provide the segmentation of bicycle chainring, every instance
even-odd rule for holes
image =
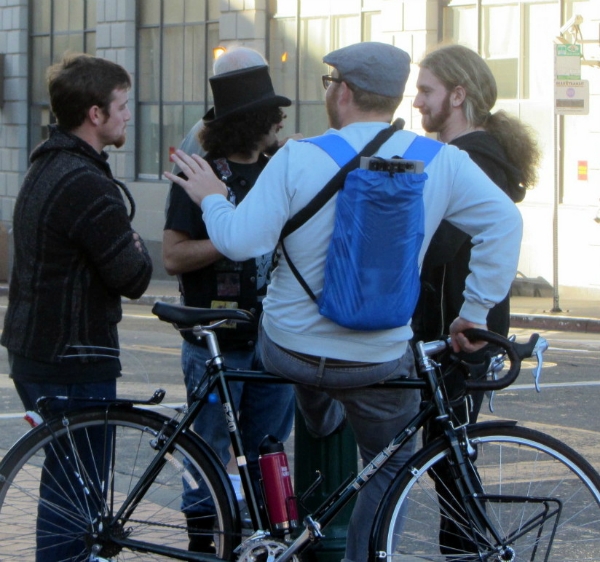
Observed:
[[[241,544],[239,548],[239,555],[236,562],[274,562],[288,547],[284,541],[270,536],[263,535],[250,538]],[[298,557],[294,556],[290,559],[294,562],[299,562]]]

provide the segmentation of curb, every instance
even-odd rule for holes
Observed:
[[[600,319],[579,317],[558,316],[544,315],[524,314],[512,313],[510,319],[510,327],[515,328],[536,329],[543,330],[588,333],[600,333]],[[124,298],[121,300],[125,304],[137,304],[151,306],[156,302],[160,301],[172,304],[181,304],[180,296],[176,295],[164,295],[160,296],[154,295],[144,295],[138,299],[133,300]]]
[[[511,314],[510,328],[529,328],[558,331],[580,332],[585,333],[600,333],[600,320],[592,318],[540,315],[516,314]]]
[[[557,331],[577,332],[584,333],[600,333],[600,319],[595,318],[543,315],[513,313],[510,317],[510,328],[516,328],[535,329]],[[122,304],[136,304],[149,306],[153,306],[155,302],[160,301],[172,304],[181,304],[180,295],[143,295],[138,299],[132,299],[122,298]],[[0,296],[8,296],[8,285],[0,284]]]

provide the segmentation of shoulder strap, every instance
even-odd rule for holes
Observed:
[[[307,221],[330,200],[333,196],[342,186],[348,173],[359,165],[361,156],[371,156],[397,131],[402,129],[405,122],[401,119],[397,119],[391,126],[379,132],[363,149],[360,153],[356,154],[340,168],[340,169],[316,195],[312,200],[286,223],[283,228],[279,239],[282,240],[301,226]],[[326,135],[317,138],[324,138],[330,136],[334,136],[339,138],[347,145],[351,148],[349,144],[343,139],[337,135]],[[333,141],[337,146],[340,151],[344,150],[345,154],[348,154],[347,150],[341,149],[342,144],[337,141]],[[336,157],[330,155],[335,161]],[[320,147],[327,152],[321,145]]]
[[[443,145],[443,143],[418,134],[407,149],[402,157],[403,159],[412,160],[419,160],[423,161],[425,166],[429,164],[437,154]]]
[[[297,142],[305,142],[313,144],[317,146],[327,153],[336,163],[341,168],[357,154],[353,147],[342,137],[336,134],[329,134],[316,137],[302,139]]]
[[[297,280],[302,287],[311,299],[315,302],[318,300],[316,296],[308,285],[305,280],[296,267],[293,262],[290,258],[287,252],[283,238],[280,241],[280,246],[290,269]]]

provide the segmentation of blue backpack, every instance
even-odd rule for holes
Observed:
[[[283,252],[292,271],[309,296],[318,304],[320,314],[347,328],[366,331],[390,329],[407,325],[411,318],[419,296],[420,286],[418,260],[424,234],[423,190],[427,173],[397,173],[357,168],[360,157],[373,154],[399,127],[395,124],[381,132],[357,155],[353,148],[339,135],[331,134],[303,140],[319,146],[342,168],[311,202],[289,221],[283,229],[281,239]],[[323,290],[318,299],[314,294],[288,256],[283,239],[316,213],[339,189],[336,205],[334,228],[326,258]],[[408,160],[420,160],[426,165],[433,159],[443,144],[418,135],[401,158]]]

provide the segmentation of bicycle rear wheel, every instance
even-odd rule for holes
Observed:
[[[542,433],[514,425],[492,422],[469,427],[468,434],[477,452],[475,465],[479,481],[476,487],[480,490],[485,511],[499,536],[499,540],[486,533],[474,532],[466,519],[461,502],[445,483],[436,491],[433,477],[447,472],[448,446],[441,440],[436,441],[416,455],[393,483],[386,501],[375,524],[371,549],[371,560],[385,560],[397,562],[438,561],[448,562],[488,560],[492,562],[507,561],[597,561],[600,549],[600,477],[587,461],[564,443]]]
[[[206,511],[214,512],[206,531],[206,540],[221,559],[230,560],[234,546],[239,542],[239,525],[234,498],[225,473],[212,451],[195,436],[180,434],[147,485],[142,488],[136,501],[119,518],[114,517],[156,455],[156,448],[173,432],[168,418],[147,410],[120,407],[116,408],[93,408],[56,419],[31,431],[12,448],[0,464],[0,560],[7,561],[91,560],[90,554],[111,561],[184,559],[193,560],[193,554],[188,552],[188,533],[186,516],[181,512],[183,485],[196,490],[202,481],[205,492],[194,507],[199,512],[208,504]],[[52,469],[48,468],[49,459],[53,459]]]

